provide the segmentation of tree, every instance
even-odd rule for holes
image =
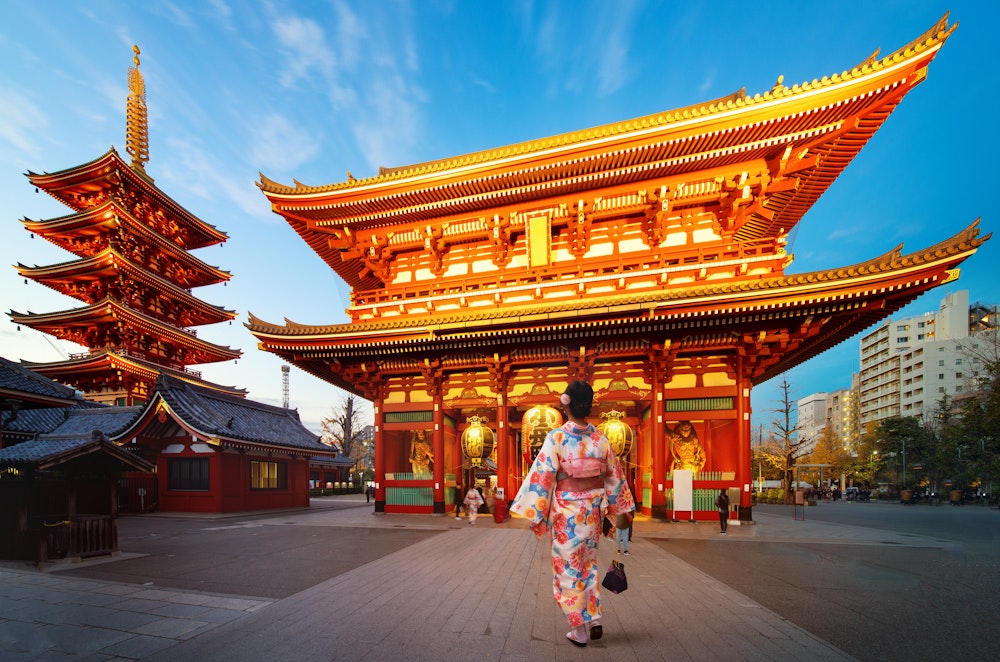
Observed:
[[[792,388],[785,376],[779,386],[781,398],[778,402],[779,407],[774,410],[778,415],[772,422],[770,436],[762,445],[759,452],[760,458],[780,472],[782,477],[786,501],[791,501],[791,491],[792,475],[796,461],[808,452],[807,440],[798,438],[798,428],[793,418],[793,414],[796,410],[791,394]]]
[[[347,394],[337,407],[332,409],[332,416],[321,420],[322,431],[321,442],[335,448],[342,455],[358,461],[362,460],[368,452],[365,443],[365,419],[367,415],[360,403],[358,397],[353,394]]]
[[[805,459],[811,464],[827,464],[831,466],[824,469],[824,475],[834,478],[848,470],[852,463],[852,459],[844,448],[843,443],[831,426],[827,424],[812,450]]]
[[[928,471],[928,467],[936,466],[932,459],[937,440],[935,434],[916,417],[893,417],[881,421],[874,434],[875,444],[883,463],[893,471],[893,482],[903,490],[918,481],[918,476],[912,468],[916,465],[924,467],[923,471]],[[946,401],[942,406],[947,409]],[[909,474],[906,467],[910,467]]]

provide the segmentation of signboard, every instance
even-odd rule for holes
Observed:
[[[673,507],[674,511],[693,511],[693,472],[689,470],[674,469],[673,474]]]

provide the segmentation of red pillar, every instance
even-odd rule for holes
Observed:
[[[744,356],[737,355],[736,373],[738,382],[737,403],[737,420],[739,460],[737,470],[737,482],[740,489],[740,507],[748,507],[752,506],[750,487],[752,483],[751,432],[751,416],[750,397],[751,387],[750,380],[744,376],[743,366]]]
[[[444,486],[445,457],[444,448],[444,438],[445,434],[444,423],[443,400],[440,383],[436,387],[434,398],[432,448],[434,458],[432,471],[434,484],[433,489],[433,513],[442,515],[445,511]]]
[[[377,399],[374,403],[374,470],[375,492],[375,513],[384,513],[386,500],[384,483],[385,471],[385,445],[383,400]]]
[[[496,431],[497,457],[497,486],[503,489],[506,501],[510,501],[514,495],[513,491],[510,452],[510,440],[508,420],[508,408],[504,394],[497,395],[498,401]]]
[[[651,489],[651,514],[655,517],[667,518],[665,491],[667,458],[665,437],[664,404],[664,393],[662,382],[664,376],[657,363],[654,363],[652,384],[651,441],[652,480]]]

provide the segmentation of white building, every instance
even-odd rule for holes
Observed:
[[[797,415],[799,439],[807,440],[810,452],[827,426],[848,452],[856,452],[859,435],[859,375],[855,373],[852,379],[852,387],[827,393],[823,392],[811,394],[797,401]]]
[[[984,367],[969,355],[968,347],[975,339],[970,337],[971,313],[968,300],[968,291],[962,290],[946,296],[938,311],[896,320],[887,320],[861,339],[860,354],[860,414],[861,434],[865,434],[881,421],[894,416],[919,417],[932,414],[946,395],[950,399],[967,394]]]
[[[860,437],[860,377],[858,373],[853,373],[851,387],[828,393],[826,399],[826,422],[843,445],[844,449],[853,454],[857,452],[857,448]]]
[[[803,447],[807,452],[811,452],[827,424],[826,415],[827,411],[826,402],[827,393],[821,392],[809,395],[797,401],[797,427],[798,439],[804,443]]]

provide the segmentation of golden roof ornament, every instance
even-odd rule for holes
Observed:
[[[140,51],[138,46],[134,44],[133,49],[134,55],[133,60],[134,66],[129,68],[128,77],[129,94],[127,104],[126,151],[132,158],[130,166],[145,175],[144,165],[149,159],[148,132],[148,121],[144,81],[139,68],[140,62],[139,57]]]

